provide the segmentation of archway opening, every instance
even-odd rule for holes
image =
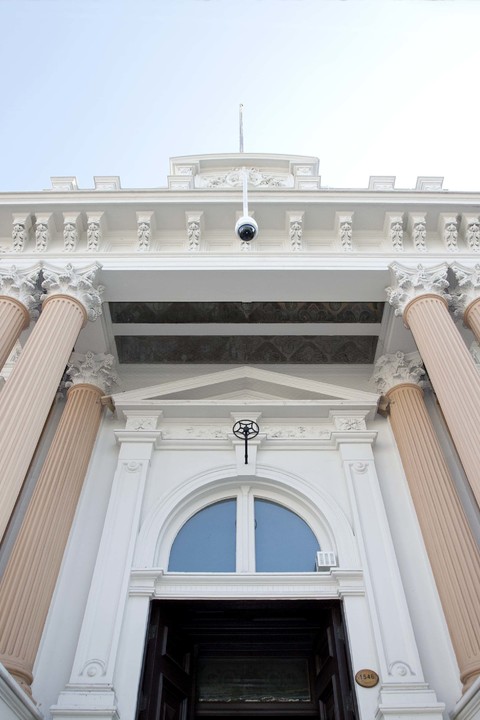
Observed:
[[[333,601],[236,600],[232,601],[157,601],[152,601],[136,720],[217,720],[236,717],[263,720],[305,720],[316,718],[323,720],[355,720],[356,716],[345,631],[340,603]]]

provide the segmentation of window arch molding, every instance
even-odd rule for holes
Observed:
[[[140,530],[133,566],[140,568],[154,567],[166,569],[171,548],[177,534],[187,520],[208,505],[236,496],[242,485],[251,487],[256,496],[284,506],[295,513],[307,523],[317,538],[322,549],[335,551],[342,567],[355,569],[361,567],[353,531],[347,517],[332,496],[296,475],[273,468],[257,467],[257,476],[249,478],[238,477],[236,473],[226,474],[225,469],[197,475],[158,502],[145,519]]]

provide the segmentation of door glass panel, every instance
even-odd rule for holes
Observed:
[[[179,572],[235,572],[236,554],[236,499],[229,499],[205,507],[189,519],[180,530],[176,537],[171,550],[168,571]]]
[[[280,505],[269,501],[256,498],[255,503],[255,540],[256,572],[314,572],[316,553],[320,548],[317,539],[306,522],[295,513]]]
[[[198,702],[242,703],[255,702],[269,703],[288,702],[302,703],[311,701],[309,682],[308,663],[305,658],[251,657],[222,658],[200,658],[198,669]]]

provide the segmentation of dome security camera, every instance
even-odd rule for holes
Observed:
[[[237,222],[235,226],[235,232],[239,239],[246,242],[252,241],[257,236],[258,232],[258,224],[252,217],[248,216],[242,216]]]

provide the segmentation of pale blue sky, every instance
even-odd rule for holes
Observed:
[[[480,190],[480,86],[480,0],[0,0],[0,68],[2,104],[0,108],[0,191],[48,189],[51,175],[76,175],[81,188],[93,187],[93,175],[120,175],[123,187],[165,187],[169,156],[238,151],[238,104],[245,104],[245,151],[306,154],[320,157],[322,184],[334,187],[367,187],[369,175],[397,175],[397,187],[414,187],[417,175],[445,175],[444,188]]]

